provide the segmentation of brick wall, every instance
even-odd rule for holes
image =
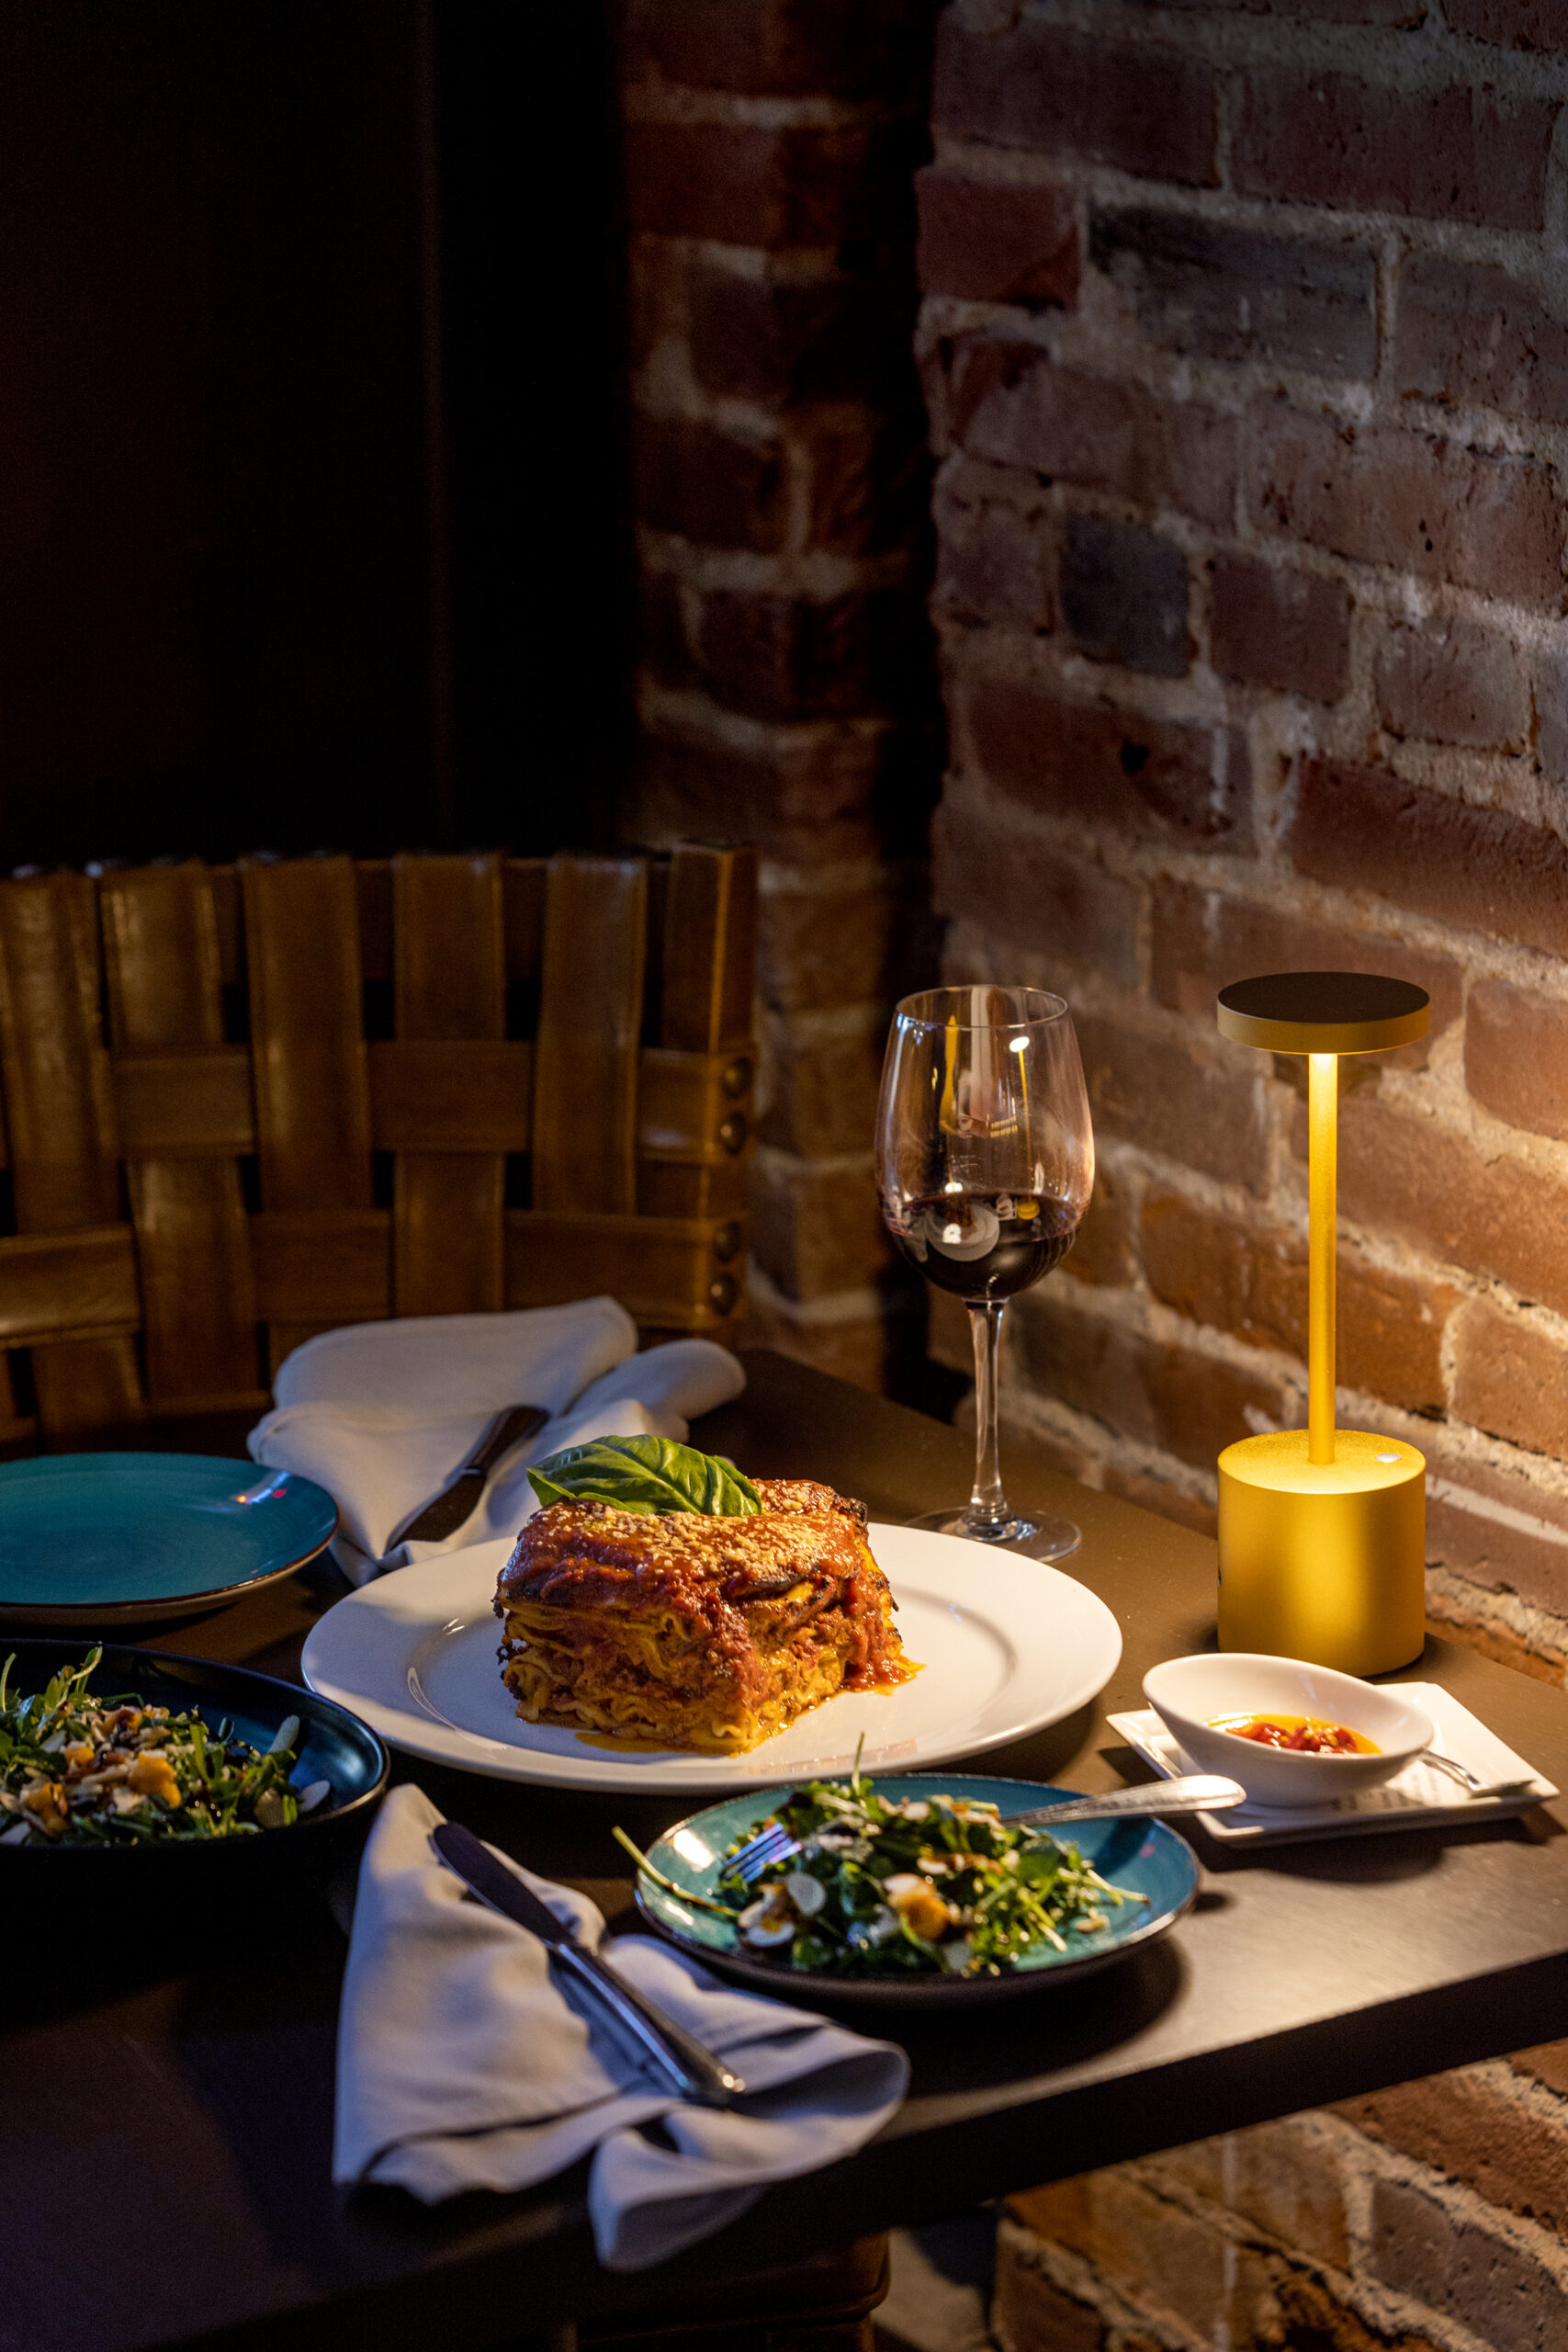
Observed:
[[[924,839],[940,766],[940,708],[928,618],[930,463],[911,346],[915,311],[911,173],[925,153],[934,0],[862,0],[843,10],[804,0],[635,0],[627,17],[625,77],[638,540],[643,598],[640,783],[624,820],[627,839],[718,838],[753,842],[763,851],[761,975],[763,1094],[753,1198],[755,1261],[749,1333],[874,1386],[886,1372],[890,1310],[910,1299],[891,1275],[871,1181],[869,1139],[890,1001],[933,963]]]
[[[1562,617],[1568,390],[1568,6],[1561,0],[955,0],[939,24],[932,163],[919,175],[920,352],[935,454],[936,584],[951,755],[933,843],[951,977],[1039,979],[1075,1005],[1096,1120],[1101,1178],[1077,1253],[1012,1310],[1004,1409],[1077,1475],[1189,1521],[1212,1524],[1215,1452],[1247,1430],[1304,1419],[1305,1173],[1301,1068],[1224,1045],[1213,1027],[1218,986],[1271,967],[1347,966],[1414,978],[1433,996],[1430,1039],[1343,1076],[1340,1376],[1344,1417],[1411,1438],[1429,1457],[1432,1614],[1482,1648],[1557,1683],[1568,1655],[1568,632]],[[1559,2049],[1021,2199],[1003,2237],[998,2328],[1016,2352],[1064,2346],[1539,2347],[1568,2343],[1568,2074]],[[962,1365],[964,1337],[939,1317],[938,1349]]]

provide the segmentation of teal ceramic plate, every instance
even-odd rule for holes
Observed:
[[[0,1622],[81,1627],[186,1613],[245,1593],[303,1565],[328,1544],[336,1528],[336,1506],[324,1489],[303,1477],[232,1459],[154,1453],[101,1453],[42,1457],[0,1465]]]
[[[1149,1898],[1111,1911],[1108,1928],[1073,1939],[1074,1949],[1066,1955],[1044,1944],[1034,1947],[1011,1972],[1000,1976],[969,1979],[942,1976],[848,1979],[813,1974],[739,1951],[736,1928],[719,1917],[682,1903],[639,1871],[636,1900],[647,1920],[715,1970],[775,1995],[817,2006],[847,2003],[917,2007],[956,2006],[1018,1996],[1101,1968],[1168,1931],[1191,1905],[1200,1882],[1196,1859],[1182,1838],[1159,1821],[1124,1816],[1117,1821],[1077,1823],[1063,1833],[1110,1883]],[[667,1876],[702,1894],[715,1894],[719,1860],[737,1839],[761,1825],[776,1801],[776,1792],[762,1791],[730,1798],[694,1815],[665,1834],[651,1849],[649,1860]],[[1031,1782],[942,1771],[905,1776],[876,1776],[869,1784],[889,1797],[927,1797],[945,1792],[995,1804],[1005,1816],[1081,1792]]]

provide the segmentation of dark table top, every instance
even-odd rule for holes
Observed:
[[[1238,1858],[1195,1832],[1205,1885],[1176,1933],[1100,1975],[964,2017],[888,2021],[913,2060],[912,2097],[876,2142],[850,2163],[773,2190],[749,2216],[674,2263],[628,2280],[598,2270],[583,2215],[581,2170],[515,2199],[477,2195],[429,2211],[395,2190],[333,2191],[329,2175],[333,2039],[344,1939],[321,1905],[211,1937],[126,1950],[107,1920],[95,1949],[52,1950],[40,1923],[7,1919],[0,1941],[0,2352],[145,2352],[152,2346],[324,2345],[494,2346],[525,2326],[678,2297],[682,2283],[777,2266],[783,2255],[968,2207],[979,2199],[1568,2033],[1568,1817],[1557,1803],[1509,1824],[1328,1841]],[[1012,1444],[1004,1463],[1014,1499],[1077,1517],[1086,1540],[1067,1569],[1107,1600],[1124,1633],[1122,1663],[1100,1699],[1062,1724],[987,1757],[987,1770],[1094,1790],[1149,1776],[1107,1729],[1106,1713],[1138,1705],[1148,1666],[1212,1643],[1215,1559],[1208,1539],[1059,1477]],[[899,1520],[967,1492],[970,1446],[957,1431],[766,1353],[750,1356],[750,1391],[693,1432],[758,1475],[811,1475],[864,1498],[875,1517]],[[619,1818],[642,1842],[690,1808],[681,1801],[547,1793],[403,1762],[440,1804],[536,1868],[588,1887],[610,1916],[626,1912],[630,1890],[608,1829]],[[1408,1677],[1443,1683],[1556,1784],[1568,1788],[1568,1697],[1436,1639]],[[332,1595],[307,1572],[227,1611],[146,1634],[157,1647],[229,1659],[297,1679],[300,1642]],[[242,1422],[161,1430],[161,1442],[240,1451]]]

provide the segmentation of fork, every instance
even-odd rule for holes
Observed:
[[[1001,1826],[1012,1828],[1043,1826],[1125,1816],[1156,1817],[1228,1809],[1246,1801],[1242,1785],[1223,1776],[1187,1775],[1151,1784],[1139,1784],[1102,1795],[1064,1800],[1020,1814],[1001,1816]],[[802,1843],[781,1824],[759,1831],[724,1866],[723,1876],[738,1875],[743,1883],[751,1884],[766,1869],[800,1852]]]
[[[1533,1774],[1529,1772],[1500,1780],[1487,1781],[1459,1761],[1429,1747],[1415,1760],[1436,1767],[1459,1781],[1472,1797],[1498,1796],[1512,1793],[1531,1784]]]

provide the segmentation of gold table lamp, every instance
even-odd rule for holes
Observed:
[[[1418,1657],[1425,1640],[1425,1456],[1404,1442],[1336,1427],[1336,1218],[1338,1057],[1399,1046],[1426,1034],[1430,1012],[1427,993],[1407,981],[1355,973],[1294,971],[1235,982],[1218,994],[1218,1026],[1227,1038],[1272,1051],[1305,1054],[1309,1071],[1309,1335],[1308,1428],[1254,1436],[1226,1447],[1218,1463],[1219,1641],[1222,1649],[1284,1654],[1361,1676],[1396,1668]]]

